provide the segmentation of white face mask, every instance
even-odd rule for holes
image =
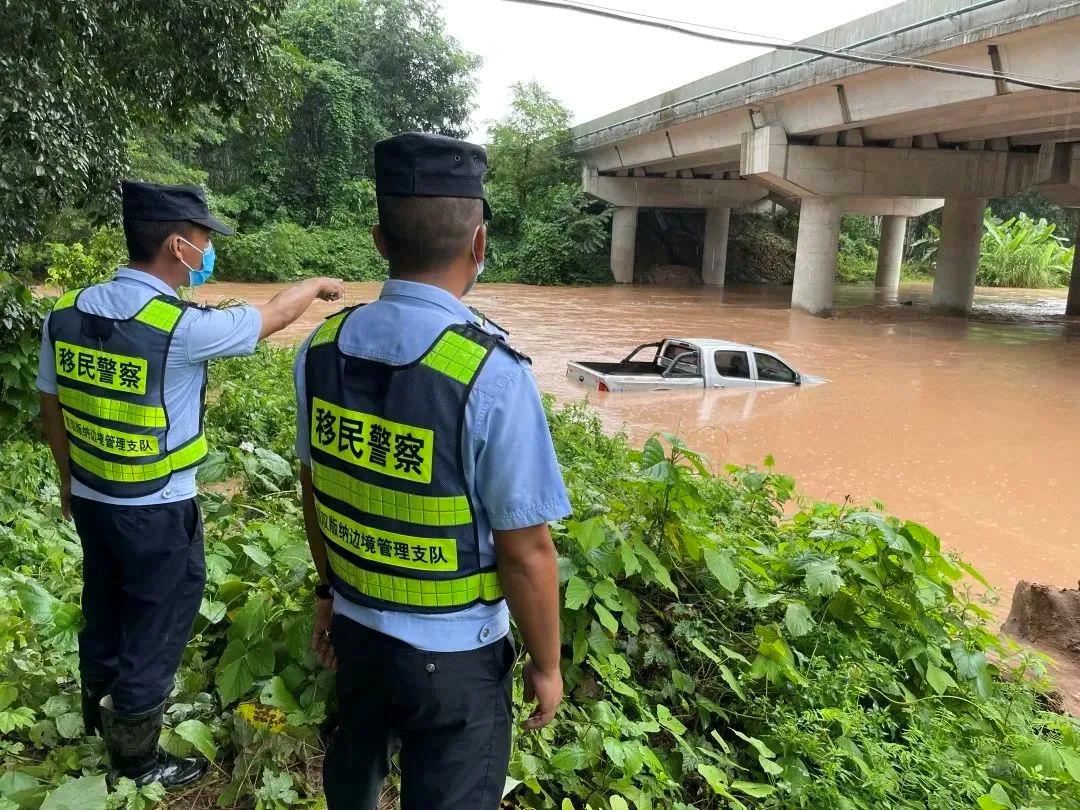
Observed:
[[[468,294],[472,289],[476,282],[483,273],[485,265],[485,259],[482,255],[479,260],[475,258],[475,253],[473,257],[476,267],[476,275],[472,281],[465,290],[464,294]],[[476,236],[484,225],[480,224],[474,232],[472,243],[475,244]]]

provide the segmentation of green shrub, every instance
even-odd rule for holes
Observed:
[[[903,808],[1080,809],[1080,735],[1076,720],[1044,709],[1044,660],[1002,642],[987,627],[991,614],[971,591],[982,579],[923,526],[867,508],[794,500],[795,482],[771,469],[729,467],[719,474],[673,435],[655,435],[638,451],[621,436],[604,435],[597,415],[581,405],[551,412],[548,418],[575,512],[552,528],[559,557],[566,702],[551,727],[515,740],[510,801],[518,808],[765,808],[789,810]],[[291,464],[290,351],[276,349],[214,367],[208,429],[217,446],[202,478],[234,477],[227,494],[204,493],[208,586],[174,691],[161,743],[173,753],[205,752],[230,779],[217,803],[252,805],[282,791],[301,804],[318,791],[307,777],[309,763],[326,745],[319,732],[331,704],[333,675],[318,668],[309,647],[313,578]],[[96,785],[104,766],[101,740],[82,736],[76,680],[80,550],[70,524],[60,520],[46,446],[19,439],[0,445],[0,547],[0,754],[7,770],[0,787],[5,803],[34,808],[57,785],[78,777],[70,791]]]
[[[122,230],[114,227],[100,227],[93,231],[86,243],[76,242],[69,244],[53,243],[49,245],[50,261],[47,271],[47,283],[63,292],[107,281],[127,259],[126,247]]]
[[[1075,248],[1066,248],[1063,239],[1055,234],[1056,226],[1043,219],[1034,220],[1022,213],[1016,217],[1002,222],[988,213],[984,220],[984,228],[979,265],[978,283],[986,286],[1040,288],[1068,286]]]
[[[292,222],[278,222],[251,233],[239,234],[220,240],[219,261],[216,277],[228,281],[260,282],[291,281],[321,275],[337,277],[350,281],[373,280],[386,277],[386,266],[377,252],[368,229],[360,226],[304,228]]]
[[[578,187],[570,184],[559,184],[545,191],[541,199],[533,203],[523,222],[521,237],[511,257],[500,256],[496,262],[501,266],[511,263],[516,266],[515,280],[530,284],[546,285],[599,283],[611,280],[606,248],[609,238],[611,210],[587,199]]]
[[[35,297],[29,288],[15,277],[0,271],[0,442],[6,440],[37,418],[39,411],[38,395],[35,386],[43,320],[51,305],[51,299]]]

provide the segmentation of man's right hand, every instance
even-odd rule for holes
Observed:
[[[344,283],[339,279],[323,277],[316,277],[301,282],[279,293],[266,303],[255,307],[260,311],[262,323],[259,339],[263,339],[293,323],[300,317],[316,298],[326,301],[343,301],[345,294]]]
[[[527,730],[537,730],[549,724],[553,719],[557,709],[563,698],[563,682],[561,671],[557,668],[552,672],[542,672],[531,659],[525,664],[523,672],[524,684],[524,697],[527,704],[536,700],[536,707],[522,726]]]
[[[345,289],[343,281],[339,279],[327,277],[318,277],[309,280],[309,283],[316,287],[315,297],[325,301],[343,301],[345,296]]]

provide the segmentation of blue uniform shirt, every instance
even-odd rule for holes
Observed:
[[[536,384],[527,364],[508,352],[497,348],[478,374],[466,406],[463,452],[465,472],[475,506],[482,566],[495,564],[495,549],[491,530],[519,529],[563,518],[571,511]],[[478,318],[459,300],[439,287],[392,279],[384,285],[380,298],[349,317],[339,335],[339,346],[346,354],[394,365],[404,365],[419,359],[451,323],[478,322]],[[509,632],[509,615],[505,602],[494,605],[479,604],[457,612],[431,615],[364,608],[339,597],[334,600],[334,611],[361,624],[424,650],[440,652],[471,650],[499,640]],[[305,358],[309,336],[297,358],[295,372],[297,395],[297,453],[304,465],[310,465],[310,442],[305,380]],[[485,330],[500,335],[488,324]]]
[[[214,358],[252,354],[255,349],[262,326],[261,315],[254,307],[241,306],[224,309],[186,309],[176,328],[166,362],[164,389],[164,405],[169,416],[168,447],[176,447],[198,434],[201,417],[200,397],[206,378],[206,362]],[[111,318],[124,319],[132,317],[151,299],[162,294],[175,296],[176,292],[159,278],[135,269],[121,268],[114,279],[86,289],[77,301],[80,311]],[[196,468],[191,468],[173,474],[158,493],[138,498],[111,498],[72,479],[72,495],[110,504],[126,506],[141,506],[188,499],[196,495]],[[57,394],[55,358],[45,319],[36,388],[47,394]]]

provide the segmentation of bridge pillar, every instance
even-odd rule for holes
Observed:
[[[807,197],[802,200],[799,225],[791,306],[816,315],[831,312],[833,295],[842,209],[842,200],[838,198],[818,197]]]
[[[706,213],[702,267],[702,280],[705,285],[723,286],[725,282],[727,250],[731,209],[726,207],[712,207],[707,209]]]
[[[907,216],[882,216],[881,234],[878,251],[878,260],[875,281],[875,303],[893,303],[897,299],[907,222]]]
[[[1074,255],[1073,267],[1070,280],[1068,296],[1066,307],[1066,316],[1080,316],[1080,245],[1077,245]],[[1077,236],[1080,237],[1080,224],[1078,224],[1077,232]],[[1077,219],[1080,220],[1080,214]]]
[[[983,215],[987,202],[985,197],[971,198],[947,198],[944,207],[940,245],[938,249],[934,283],[931,301],[932,308],[938,311],[964,314],[970,311],[975,287],[983,228]]]
[[[622,206],[615,209],[612,221],[612,231],[610,261],[611,269],[616,283],[633,283],[636,245],[636,233],[639,209],[635,206]]]

